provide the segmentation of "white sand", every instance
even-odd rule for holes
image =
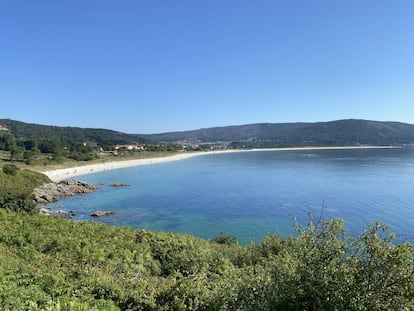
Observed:
[[[238,150],[209,151],[207,152],[195,152],[179,154],[164,157],[118,161],[80,166],[68,168],[52,170],[43,172],[46,175],[53,181],[57,182],[63,180],[78,176],[90,174],[105,171],[123,168],[138,166],[161,163],[186,159],[197,156],[221,153],[244,152],[271,151],[286,151],[309,150],[330,150],[353,149],[362,149],[385,148],[392,148],[394,147],[380,146],[350,146],[342,147],[308,147],[286,148],[272,148],[260,149]]]
[[[73,177],[105,171],[124,168],[138,166],[161,163],[186,159],[191,157],[200,155],[206,153],[189,153],[163,157],[142,159],[129,160],[119,161],[115,161],[104,163],[93,164],[68,168],[52,170],[43,172],[43,174],[47,175],[52,181],[56,182]]]

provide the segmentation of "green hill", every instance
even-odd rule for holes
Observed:
[[[79,142],[85,142],[85,141],[98,143],[119,144],[123,144],[135,142],[141,143],[146,140],[137,135],[130,135],[125,133],[104,129],[83,128],[75,127],[66,127],[42,125],[28,123],[7,119],[0,119],[0,126],[5,127],[18,138],[31,139],[68,139]]]
[[[401,145],[414,144],[414,125],[397,122],[388,122],[350,119],[327,122],[305,123],[263,123],[234,126],[215,127],[188,131],[153,134],[130,134],[104,129],[50,126],[26,123],[7,119],[0,119],[0,125],[6,128],[17,137],[28,139],[68,139],[80,142],[84,141],[113,144],[138,143],[170,143],[185,142],[202,143],[223,142],[241,144],[248,147],[319,146],[344,145]]]
[[[168,142],[186,141],[189,142],[215,142],[219,141],[230,142],[241,142],[249,146],[304,146],[355,145],[389,145],[414,144],[414,125],[396,122],[386,122],[348,119],[328,122],[306,123],[264,123],[235,126],[217,127],[190,131],[155,134],[146,136],[149,140]]]

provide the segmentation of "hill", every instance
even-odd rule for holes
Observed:
[[[65,127],[42,125],[28,123],[7,119],[0,119],[0,128],[6,128],[17,137],[27,139],[68,139],[80,142],[85,142],[85,141],[98,143],[121,144],[131,143],[136,142],[141,143],[146,141],[138,135],[131,135],[124,133],[106,129],[81,128],[77,127]]]
[[[152,141],[171,142],[176,142],[180,141],[193,142],[241,142],[248,146],[305,146],[336,145],[389,145],[414,144],[414,125],[397,122],[387,122],[364,120],[349,119],[328,122],[306,123],[264,123],[234,126],[218,127],[202,129],[191,131],[178,132],[155,134],[144,136]]]
[[[0,130],[4,131],[6,128],[17,137],[28,139],[58,139],[62,138],[80,142],[86,141],[100,143],[116,144],[139,143],[175,143],[179,142],[202,143],[224,142],[233,143],[233,147],[274,147],[297,146],[321,146],[344,145],[401,145],[414,144],[414,125],[403,123],[351,119],[326,122],[306,123],[263,123],[234,126],[215,127],[188,131],[153,134],[129,134],[106,129],[50,126],[26,123],[7,119],[0,119]]]

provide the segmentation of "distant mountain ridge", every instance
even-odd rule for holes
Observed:
[[[414,125],[398,122],[391,122],[351,119],[326,122],[306,123],[263,123],[234,126],[218,127],[202,129],[191,131],[155,134],[143,136],[151,140],[169,142],[185,141],[192,142],[215,142],[219,141],[230,142],[242,142],[248,146],[298,146],[321,145],[389,145],[414,144]]]
[[[321,146],[344,145],[414,145],[414,125],[400,122],[377,121],[354,119],[309,123],[304,122],[298,123],[262,123],[233,126],[215,127],[188,131],[154,134],[130,134],[104,129],[50,126],[26,123],[7,119],[0,119],[0,126],[5,127],[17,137],[28,138],[65,138],[77,141],[89,141],[99,143],[105,143],[120,144],[137,142],[170,143],[204,143],[223,142],[231,144],[235,147],[273,147],[296,146]]]

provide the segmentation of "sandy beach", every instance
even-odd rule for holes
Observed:
[[[139,159],[109,162],[96,164],[84,165],[67,168],[45,171],[42,173],[48,176],[52,181],[57,182],[79,176],[105,171],[130,167],[154,164],[182,160],[198,156],[224,153],[247,152],[272,151],[290,151],[313,150],[334,150],[357,149],[391,148],[394,147],[386,146],[340,146],[336,147],[305,147],[283,148],[267,148],[259,149],[237,150],[224,150],[218,151],[196,152],[177,154],[169,156],[154,158]]]
[[[105,171],[118,169],[137,166],[147,165],[187,159],[191,157],[198,156],[203,154],[207,154],[207,152],[196,152],[192,153],[186,153],[169,156],[153,158],[140,159],[115,161],[103,163],[94,164],[78,166],[67,168],[53,170],[41,172],[48,176],[52,181],[56,182],[78,176],[90,174]]]

